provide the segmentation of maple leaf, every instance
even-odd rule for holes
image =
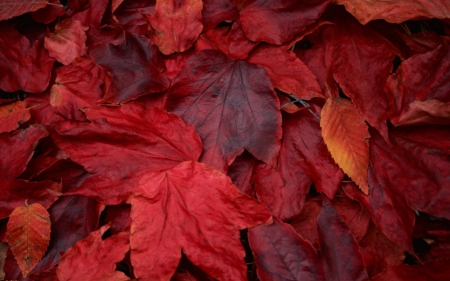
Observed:
[[[0,133],[13,131],[19,127],[19,124],[25,121],[28,121],[31,116],[30,115],[29,109],[26,108],[26,103],[21,101],[16,102],[11,104],[0,105]]]
[[[12,18],[29,12],[35,11],[42,8],[47,6],[49,0],[31,0],[33,1],[25,0],[5,0],[0,3],[0,20],[4,20]]]
[[[82,165],[92,174],[84,181],[82,186],[71,193],[93,197],[109,205],[118,204],[127,200],[140,178],[146,173],[166,170],[178,165],[181,161],[197,160],[201,152],[201,141],[193,128],[178,117],[157,108],[147,110],[143,106],[136,104],[128,104],[121,107],[116,107],[84,110],[91,123],[73,124],[60,128],[59,132],[51,134],[57,146],[69,153],[72,160]],[[143,120],[142,116],[147,116]],[[85,148],[80,150],[80,146]]]
[[[6,234],[10,248],[14,255],[17,261],[22,273],[25,277],[29,274],[40,260],[46,251],[49,244],[50,236],[50,225],[51,225],[48,212],[41,204],[37,203],[29,205],[27,204],[27,200],[25,200],[25,206],[16,207],[9,217]]]
[[[365,24],[372,20],[383,19],[392,23],[400,23],[410,20],[426,18],[437,18],[444,19],[450,17],[450,5],[447,1],[424,0],[411,1],[405,0],[375,1],[369,0],[333,0],[334,3],[344,5],[347,10],[351,13],[363,24]]]
[[[346,174],[350,176],[365,194],[369,194],[369,188],[367,184],[367,172],[369,161],[369,151],[368,138],[370,137],[367,126],[364,121],[350,101],[339,98],[329,98],[321,111],[321,116],[320,125],[322,129],[322,135],[325,143],[333,158]]]
[[[41,41],[36,41],[31,44],[25,36],[20,35],[18,31],[9,26],[2,26],[0,29],[0,88],[8,92],[12,92],[20,90],[32,93],[38,93],[44,91],[48,85],[51,75],[51,70],[55,60],[49,56]]]
[[[294,37],[298,33],[302,31],[316,20],[317,20],[331,1],[332,0],[308,0],[299,2],[295,0],[275,0],[271,1],[259,0],[247,2],[245,1],[233,1],[238,2],[238,8],[240,11],[240,17],[242,26],[247,37],[253,41],[263,41],[278,45],[286,42]]]
[[[131,280],[122,272],[115,270],[116,263],[122,260],[129,249],[128,233],[125,232],[114,235],[102,241],[102,235],[109,229],[110,225],[105,225],[98,230],[93,232],[87,237],[78,242],[64,253],[58,266],[57,273],[58,279],[62,281],[70,280],[74,281],[78,280],[121,281]]]
[[[117,103],[117,104],[126,102],[145,94],[164,91],[169,87],[169,79],[160,73],[164,70],[164,63],[161,56],[158,52],[156,47],[152,45],[150,40],[144,37],[138,35],[126,33],[126,43],[119,45],[101,43],[97,45],[90,50],[90,54],[95,63],[107,69],[113,77],[112,83],[101,102]]]
[[[201,0],[183,0],[180,2],[176,0],[156,0],[155,14],[150,14],[149,19],[152,29],[150,33],[150,38],[158,47],[161,52],[166,55],[169,55],[175,52],[183,52],[190,48],[194,44],[203,28],[201,21],[201,13],[203,5]]]
[[[131,201],[132,208],[131,213],[132,218],[130,244],[132,249],[131,258],[135,271],[136,277],[148,280],[169,280],[174,273],[180,260],[182,251],[190,261],[215,278],[222,280],[244,280],[246,275],[246,267],[244,261],[245,252],[239,241],[239,229],[252,227],[267,221],[271,216],[263,204],[239,192],[227,176],[201,163],[188,161],[164,172],[154,173],[149,173],[143,176]]]
[[[85,32],[89,27],[82,26],[80,22],[71,18],[69,18],[56,25],[53,33],[48,34],[45,38],[45,42],[44,46],[49,52],[50,56],[54,58],[63,64],[66,65],[70,64],[75,58],[83,56],[86,54],[86,49],[85,42],[87,38]]]
[[[281,139],[281,117],[278,102],[269,79],[264,69],[258,66],[242,61],[237,61],[227,58],[222,52],[214,50],[204,50],[189,58],[183,68],[175,78],[169,91],[165,107],[168,111],[173,112],[194,126],[202,139],[204,151],[200,161],[212,166],[221,171],[225,171],[235,158],[246,149],[257,158],[275,167]]]
[[[278,281],[289,280],[303,280],[307,281],[311,280],[324,280],[324,272],[318,256],[313,246],[307,241],[297,234],[293,228],[289,225],[284,223],[275,217],[271,225],[261,225],[249,230],[249,242],[254,255],[256,266],[259,279],[263,281],[268,280]]]

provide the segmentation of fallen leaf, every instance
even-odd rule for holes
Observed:
[[[270,165],[275,166],[280,145],[281,133],[281,117],[278,101],[266,72],[262,67],[242,61],[228,59],[221,51],[211,50],[204,50],[189,58],[183,68],[175,78],[173,84],[169,90],[165,108],[181,117],[195,128],[202,139],[204,151],[200,161],[212,166],[221,171],[225,172],[236,157],[246,149],[254,156]]]
[[[26,206],[16,207],[9,217],[6,234],[10,248],[20,268],[22,273],[25,277],[34,269],[36,265],[42,258],[48,247],[50,238],[50,226],[51,224],[48,212],[41,204],[37,203],[28,205],[26,200],[24,205]]]
[[[30,1],[26,0],[4,0],[0,5],[0,20],[4,20],[19,16],[20,15],[40,9],[47,6],[49,0],[34,0]]]
[[[369,161],[369,151],[368,138],[370,137],[367,126],[364,121],[350,101],[339,98],[329,98],[323,108],[321,114],[320,125],[322,129],[322,135],[325,143],[333,158],[339,166],[358,186],[365,194],[369,194],[369,188],[367,182],[367,173]]]
[[[175,272],[183,252],[190,261],[212,277],[222,280],[245,280],[246,270],[244,259],[245,252],[239,240],[239,229],[256,226],[266,221],[272,217],[263,204],[239,192],[227,176],[201,163],[188,161],[164,172],[154,173],[149,173],[143,176],[131,201],[131,259],[136,277],[148,280],[169,280]]]

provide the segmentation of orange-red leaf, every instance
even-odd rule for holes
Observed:
[[[365,194],[368,194],[368,184],[367,186],[368,176],[369,152],[368,139],[370,136],[368,132],[368,127],[365,123],[363,118],[358,112],[351,102],[351,101],[339,98],[329,98],[322,109],[320,125],[322,129],[322,135],[326,145],[333,158],[339,166],[359,187]]]
[[[41,204],[35,202],[35,204],[18,207],[11,213],[7,226],[6,234],[10,248],[18,264],[23,276],[27,276],[32,271],[36,265],[42,258],[48,247],[50,238],[50,226],[51,224],[49,214]]]
[[[153,29],[150,35],[150,37],[164,55],[169,55],[175,52],[183,52],[191,47],[197,39],[203,28],[201,21],[202,15],[201,13],[203,5],[201,0],[184,0],[180,1],[172,0],[156,0],[155,15],[151,15],[149,19],[151,25]]]
[[[2,0],[0,3],[0,20],[4,20],[12,18],[29,12],[35,11],[44,7],[48,4],[48,0]]]
[[[22,121],[28,121],[30,118],[30,114],[29,109],[26,108],[26,103],[22,101],[17,101],[17,102],[10,104],[0,106],[0,133],[13,131],[18,128],[19,124],[18,123]]]

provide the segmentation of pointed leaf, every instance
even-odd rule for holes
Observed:
[[[318,232],[321,251],[321,255],[323,260],[326,272],[326,280],[362,280],[366,281],[368,278],[363,262],[363,258],[356,240],[352,235],[347,226],[336,212],[328,199],[324,198],[322,205],[322,210],[318,218]]]
[[[249,242],[254,255],[255,262],[259,279],[263,281],[314,281],[325,280],[323,269],[314,247],[306,240],[299,236],[291,226],[282,222],[275,217],[273,223],[269,225],[261,225],[251,229],[248,231]]]
[[[129,101],[143,95],[155,92],[161,92],[167,89],[169,85],[169,79],[161,74],[164,69],[164,62],[156,46],[152,45],[150,39],[134,34],[126,33],[126,43],[119,45],[101,43],[90,50],[91,56],[95,63],[107,69],[113,77],[112,83],[102,100],[104,102],[115,103],[117,104]]]
[[[182,251],[191,262],[202,269],[206,273],[219,280],[245,280],[246,272],[246,266],[244,260],[245,252],[239,240],[239,230],[258,225],[268,220],[271,216],[264,205],[242,193],[233,185],[227,176],[201,163],[190,161],[184,162],[170,170],[159,173],[148,173],[141,180],[134,196],[131,201],[132,207],[131,216],[132,220],[130,241],[132,250],[131,257],[136,277],[146,280],[169,280],[176,270],[180,260]]]
[[[22,101],[18,101],[12,104],[0,105],[0,133],[13,131],[19,127],[19,124],[30,119],[31,115],[29,109],[26,108],[26,103]]]
[[[203,5],[201,0],[182,0],[181,2],[176,0],[156,0],[155,15],[150,15],[149,19],[152,29],[150,37],[164,55],[169,55],[175,52],[183,52],[188,49],[194,44],[203,28],[201,21],[201,13]]]
[[[320,125],[322,129],[322,135],[326,145],[333,158],[339,166],[359,187],[366,195],[370,191],[367,182],[367,178],[369,159],[369,152],[368,139],[370,136],[368,132],[368,128],[363,119],[350,101],[339,98],[329,98],[323,108],[321,114],[321,118]]]
[[[116,270],[116,263],[121,261],[125,256],[129,249],[129,240],[128,242],[129,233],[123,232],[112,236],[102,241],[102,235],[109,229],[109,225],[105,225],[98,230],[93,232],[86,238],[78,242],[64,253],[58,266],[57,273],[58,279],[62,281],[82,281],[87,280],[110,281],[122,281],[131,280],[124,273]]]
[[[45,37],[45,47],[49,52],[50,56],[54,58],[63,64],[66,65],[70,64],[75,58],[83,56],[86,54],[86,49],[85,42],[87,38],[85,32],[89,28],[82,26],[80,22],[71,18],[68,18],[57,24],[55,28],[54,32]]]
[[[30,12],[35,11],[44,7],[48,4],[48,0],[3,0],[0,4],[0,20],[6,20]]]
[[[8,221],[6,234],[8,241],[8,243],[21,270],[23,276],[27,276],[42,258],[48,247],[50,238],[50,226],[51,224],[48,212],[46,210],[41,204],[37,203],[30,205],[25,202],[25,206],[15,208],[11,214]]]
[[[165,107],[169,111],[176,114],[194,126],[202,139],[204,150],[201,161],[221,171],[225,171],[235,158],[246,149],[258,159],[275,166],[280,145],[281,133],[281,115],[279,109],[279,102],[273,90],[268,75],[262,67],[242,61],[229,60],[221,51],[211,50],[204,50],[189,58],[183,68],[175,78],[172,86],[169,92]]]

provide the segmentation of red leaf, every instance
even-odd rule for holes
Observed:
[[[13,134],[2,134],[0,140],[0,147],[3,147],[0,151],[0,176],[2,184],[0,190],[0,218],[6,218],[17,206],[22,206],[27,198],[30,203],[40,203],[47,209],[57,198],[48,191],[58,191],[62,190],[60,184],[51,181],[33,182],[29,182],[25,180],[16,179],[17,176],[24,171],[27,164],[31,158],[36,147],[40,139],[47,136],[47,132],[44,128],[36,126],[37,127],[30,127],[25,130],[21,130],[17,131]]]
[[[158,173],[148,173],[141,180],[134,196],[131,200],[132,207],[131,216],[132,220],[130,241],[132,250],[131,257],[136,277],[151,280],[167,280],[174,274],[181,257],[181,250],[188,259],[208,274],[220,280],[244,280],[246,275],[246,266],[244,260],[245,252],[239,240],[239,229],[253,227],[266,221],[271,217],[264,205],[239,192],[227,176],[203,164],[191,161],[184,162],[170,170]]]
[[[195,127],[203,142],[204,150],[201,161],[221,171],[225,171],[235,158],[246,149],[256,157],[272,166],[276,166],[276,158],[280,147],[281,129],[281,117],[279,109],[279,104],[265,70],[258,66],[242,61],[237,61],[229,59],[221,52],[214,50],[205,50],[189,58],[183,68],[176,77],[169,92],[165,107],[170,111],[176,114]]]
[[[383,19],[392,23],[401,23],[410,20],[429,18],[439,18],[441,19],[450,17],[450,5],[447,1],[424,0],[411,1],[407,0],[374,1],[370,0],[334,0],[333,2],[337,4],[345,5],[346,9],[351,13],[363,24],[365,24],[372,20]]]
[[[167,170],[186,160],[197,160],[201,152],[201,142],[193,128],[176,116],[157,108],[148,110],[144,107],[134,104],[128,104],[118,108],[104,107],[98,110],[84,110],[92,123],[74,124],[61,129],[60,134],[51,134],[58,146],[69,153],[72,160],[84,166],[92,175],[84,181],[82,186],[71,193],[93,197],[109,205],[118,204],[127,200],[141,177],[146,173]],[[80,150],[80,146],[85,148]]]
[[[16,102],[11,104],[0,105],[0,133],[9,132],[14,130],[18,128],[21,123],[30,119],[30,112],[28,108],[26,108],[26,103],[21,101]]]
[[[450,86],[448,82],[450,79],[450,40],[447,39],[435,49],[425,53],[416,55],[409,58],[402,63],[396,73],[389,77],[386,85],[386,89],[391,96],[390,119],[395,126],[410,125],[433,124],[450,124]],[[418,72],[417,69],[421,69],[428,70]]]
[[[0,29],[0,88],[8,92],[12,92],[21,90],[32,93],[38,93],[44,91],[48,86],[54,61],[48,54],[41,41],[36,41],[31,45],[27,38],[21,35],[12,27],[2,26]]]
[[[25,277],[33,270],[36,265],[42,258],[48,247],[50,238],[50,220],[48,212],[46,210],[41,204],[37,203],[30,205],[29,206],[25,200],[25,207],[16,207],[9,217],[6,234],[8,241],[10,247],[20,268],[22,273]]]
[[[94,106],[97,101],[101,98],[102,94],[101,86],[102,81],[87,71],[76,65],[69,65],[69,66],[58,68],[57,75],[55,82],[50,91],[50,103],[55,111],[70,119],[85,121],[87,116],[79,110],[87,107]]]
[[[377,129],[383,136],[387,140],[388,139],[386,123],[388,98],[383,88],[386,81],[392,69],[392,61],[394,60],[396,49],[384,38],[370,28],[362,26],[349,15],[342,13],[333,13],[333,24],[325,27],[322,34],[322,39],[326,46],[326,50],[325,61],[329,62],[328,75],[337,82],[342,89],[345,95],[351,98],[353,103],[360,113],[369,124]]]
[[[320,213],[322,208],[321,204],[321,200],[317,200],[317,197],[306,201],[302,210],[301,214],[292,220],[291,219],[290,223],[299,235],[309,241],[313,245],[316,250],[320,250],[318,238],[317,227],[317,218]]]
[[[291,226],[282,222],[275,217],[273,223],[269,225],[261,225],[249,230],[248,235],[250,245],[254,254],[254,259],[257,269],[258,276],[261,281],[271,280],[272,281],[296,280],[300,281],[313,281],[324,280],[324,272],[316,252],[312,245],[297,234]]]
[[[175,52],[183,52],[190,48],[194,44],[203,28],[201,21],[201,13],[203,5],[201,0],[182,0],[181,2],[176,0],[156,0],[155,15],[149,15],[149,19],[152,29],[150,33],[150,38],[158,47],[161,52],[166,55],[169,55]]]
[[[363,264],[363,258],[360,252],[358,244],[345,223],[341,219],[334,209],[331,203],[328,199],[324,198],[322,205],[322,210],[318,218],[318,230],[321,253],[326,271],[326,280],[368,280],[368,276]]]
[[[87,38],[85,32],[89,27],[82,26],[79,21],[69,18],[56,25],[53,33],[48,34],[45,38],[45,47],[49,52],[50,56],[54,58],[58,61],[65,65],[70,64],[75,58],[83,56],[86,54],[86,49],[85,42]]]
[[[295,54],[286,49],[282,45],[281,47],[268,45],[259,46],[254,52],[253,51],[247,61],[263,66],[268,73],[274,87],[286,93],[290,93],[299,98],[307,100],[317,97],[323,98],[323,95],[318,84],[315,76],[306,66],[302,61],[295,56]]]
[[[219,23],[224,22],[229,22],[234,21],[239,19],[239,12],[235,5],[231,1],[227,0],[203,0],[202,20],[204,27],[204,31],[205,33],[210,30],[216,27]]]
[[[89,236],[75,244],[75,245],[64,253],[58,266],[57,273],[58,279],[62,281],[70,280],[74,281],[78,280],[121,281],[131,280],[124,273],[115,270],[116,266],[115,263],[120,262],[125,256],[129,249],[129,244],[128,239],[129,233],[121,233],[112,236],[102,241],[102,235],[109,229],[109,225],[105,225],[97,231],[92,232]]]
[[[3,0],[0,4],[0,20],[4,20],[12,18],[29,12],[35,11],[44,7],[48,4],[48,0],[31,0],[33,1],[27,0]]]
[[[358,186],[365,194],[369,194],[369,188],[367,184],[367,173],[369,161],[369,151],[368,138],[370,137],[367,126],[364,121],[350,101],[339,98],[329,98],[322,109],[321,114],[320,126],[322,129],[322,135],[325,143],[333,158],[339,166]]]
[[[306,195],[313,181],[318,191],[323,192],[332,199],[344,176],[342,172],[334,162],[328,152],[320,134],[319,121],[314,118],[308,111],[303,110],[295,114],[284,116],[283,129],[283,138],[278,161],[278,171],[268,165],[262,164],[256,167],[254,177],[256,193],[259,199],[268,206],[269,210],[276,216],[284,220],[290,219],[300,214],[303,207]]]
[[[114,78],[112,83],[102,100],[103,102],[116,103],[123,103],[131,100],[143,95],[155,92],[161,92],[167,89],[169,85],[169,80],[160,73],[164,70],[164,62],[156,47],[152,45],[149,39],[133,34],[127,33],[126,38],[126,43],[121,45],[107,44],[103,43],[94,47],[89,51],[95,63],[107,69]]]
[[[238,8],[241,10],[240,15],[242,26],[247,37],[253,41],[263,41],[274,44],[281,44],[286,42],[302,31],[320,17],[331,0],[307,0],[303,1],[291,0],[274,0],[270,1],[260,0],[254,0],[244,4]]]

